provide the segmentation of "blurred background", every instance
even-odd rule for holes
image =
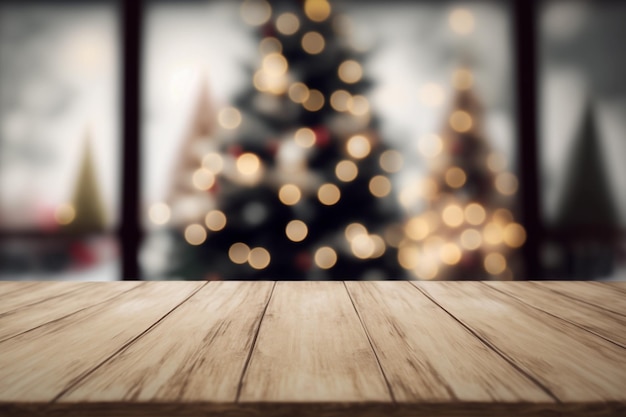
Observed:
[[[145,1],[132,4],[114,1],[0,2],[0,280],[238,279],[419,279],[423,280],[626,279],[626,56],[619,42],[626,37],[626,5],[618,1],[414,1],[364,2],[332,0]]]

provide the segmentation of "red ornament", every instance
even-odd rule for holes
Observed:
[[[239,145],[233,145],[228,148],[228,153],[234,156],[234,157],[238,157],[243,154],[243,148]]]
[[[315,134],[315,141],[317,146],[320,147],[325,147],[329,145],[330,143],[330,133],[327,127],[321,125],[312,129]]]
[[[280,142],[276,140],[271,140],[267,142],[266,148],[269,154],[275,157],[280,147]]]
[[[304,251],[297,254],[294,260],[295,267],[299,270],[305,272],[309,270],[311,268],[312,264],[312,258],[310,254],[308,252]]]
[[[264,25],[262,31],[262,35],[265,37],[275,37],[276,35],[276,31],[273,25],[269,23],[268,23]]]
[[[70,254],[75,266],[79,268],[83,268],[88,267],[96,263],[97,259],[97,256],[92,249],[84,243],[80,242],[71,245],[70,250]]]

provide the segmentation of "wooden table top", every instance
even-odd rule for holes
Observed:
[[[0,416],[110,416],[319,416],[446,416],[626,416],[626,283],[558,282],[225,282],[130,282],[96,283],[56,282],[0,282]]]

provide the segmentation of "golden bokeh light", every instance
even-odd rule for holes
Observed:
[[[310,31],[305,34],[302,38],[301,44],[304,51],[311,55],[315,55],[321,53],[324,49],[325,45],[325,41],[323,36],[319,33],[314,31]]]
[[[154,224],[161,225],[165,224],[169,221],[171,214],[170,208],[167,204],[160,202],[162,203],[156,203],[151,206],[149,210],[149,218]],[[64,222],[60,224],[65,224]],[[59,222],[57,218],[57,222]]]
[[[203,157],[202,164],[203,167],[214,174],[218,174],[222,171],[224,164],[223,157],[219,153],[215,152],[210,152]]]
[[[468,10],[459,8],[454,10],[450,13],[449,19],[449,23],[452,30],[458,34],[463,35],[467,35],[473,32],[475,24],[473,14]]]
[[[513,174],[508,172],[504,172],[497,175],[495,181],[495,186],[498,191],[503,195],[510,196],[516,193],[518,189],[518,182],[517,177]]]
[[[419,99],[425,106],[430,107],[436,107],[442,105],[445,99],[445,92],[443,88],[438,84],[432,83],[428,83],[420,88],[419,93]]]
[[[282,53],[282,44],[277,38],[273,37],[266,37],[261,40],[259,47],[259,50],[262,55],[266,55],[272,53]]]
[[[331,94],[330,103],[333,109],[337,111],[343,112],[347,111],[351,108],[352,104],[352,95],[345,90],[337,90]]]
[[[464,68],[459,68],[454,72],[453,77],[453,84],[456,89],[461,90],[466,90],[471,88],[473,84],[474,80],[472,72],[468,69]]]
[[[309,111],[318,111],[324,106],[325,100],[323,95],[320,91],[315,89],[311,89],[307,98],[303,103],[304,108]]]
[[[507,263],[505,257],[499,253],[495,252],[487,255],[484,260],[484,267],[486,271],[490,274],[495,275],[502,273],[506,269]]]
[[[346,240],[350,242],[356,237],[363,234],[367,235],[367,230],[364,225],[363,225],[359,223],[350,223],[345,229],[345,234]]]
[[[372,178],[369,183],[369,189],[372,194],[376,197],[381,198],[387,196],[391,192],[392,186],[391,181],[385,176],[381,175],[377,175]]]
[[[423,239],[427,237],[430,232],[430,226],[428,222],[425,218],[421,217],[412,217],[407,223],[405,228],[405,232],[408,237],[413,240],[418,241]]]
[[[296,185],[292,184],[285,184],[280,188],[279,193],[279,198],[282,203],[286,205],[295,205],[300,201],[301,197],[301,191]]]
[[[304,10],[307,17],[311,20],[317,22],[321,22],[325,20],[330,16],[331,10],[331,6],[327,0],[306,0],[304,6]]]
[[[243,264],[247,262],[250,251],[249,246],[241,242],[239,242],[232,245],[229,249],[229,257],[232,262],[236,264]]]
[[[279,32],[285,35],[292,35],[297,32],[300,26],[300,22],[297,16],[292,13],[288,12],[280,15],[276,20],[276,27]]]
[[[450,187],[455,188],[460,188],[465,184],[467,179],[465,171],[458,167],[451,167],[446,171],[445,178],[446,182]]]
[[[274,52],[267,55],[263,58],[262,66],[264,71],[271,77],[277,77],[283,75],[287,72],[288,68],[288,64],[286,58],[282,54]]]
[[[300,146],[305,148],[309,148],[313,146],[316,141],[316,136],[312,129],[306,128],[301,128],[296,131],[294,137],[294,141]]]
[[[466,206],[465,211],[465,215],[466,221],[470,224],[474,225],[478,225],[484,222],[486,218],[486,214],[485,210],[481,204],[475,203],[471,203]]]
[[[259,26],[267,22],[271,17],[272,10],[270,5],[268,1],[262,0],[244,0],[241,6],[240,11],[242,17],[245,22],[250,25],[255,26]]]
[[[341,81],[348,84],[356,83],[361,79],[363,74],[363,70],[361,66],[357,61],[351,60],[347,60],[342,62],[338,68],[338,75]]]
[[[258,156],[252,153],[244,153],[237,158],[236,165],[237,169],[242,175],[249,176],[255,175],[259,172],[261,164],[260,160]]]
[[[523,245],[526,239],[526,232],[523,226],[517,223],[510,223],[504,227],[503,233],[503,237],[504,243],[508,246],[513,248],[517,248]]]
[[[223,229],[226,225],[227,221],[226,215],[222,211],[218,210],[210,210],[205,217],[205,223],[208,229],[212,231],[219,231]]]
[[[207,237],[207,233],[203,226],[199,224],[191,224],[185,228],[184,236],[186,241],[191,245],[197,246],[201,244],[205,241]]]
[[[456,131],[461,133],[468,132],[472,128],[473,122],[472,118],[468,112],[461,110],[457,110],[452,113],[449,119],[450,126]]]
[[[438,135],[432,134],[428,134],[420,137],[418,141],[418,149],[420,153],[424,156],[428,158],[433,158],[437,156],[441,153],[443,148],[443,144],[442,140]]]
[[[299,220],[291,220],[287,225],[285,231],[286,235],[291,241],[295,242],[299,242],[303,241],[306,237],[308,233],[308,227],[303,221]]]
[[[431,257],[423,257],[414,269],[414,272],[419,279],[426,280],[432,280],[436,278],[439,272],[439,267],[436,261]]]
[[[379,161],[381,168],[386,172],[391,173],[395,173],[401,170],[404,162],[404,158],[400,152],[395,150],[387,150],[381,154]]]
[[[502,209],[498,209],[493,213],[492,217],[493,221],[498,222],[496,223],[504,224],[512,222],[514,219],[513,214],[510,210],[501,208]]]
[[[336,264],[337,260],[337,254],[335,250],[328,246],[324,246],[316,250],[314,257],[315,264],[322,269],[330,269]]]
[[[506,169],[507,161],[505,157],[500,153],[495,152],[491,152],[487,158],[487,165],[490,170],[495,173],[498,173]]]
[[[288,90],[288,95],[291,100],[296,103],[304,103],[308,99],[310,95],[308,87],[304,84],[300,82],[296,82],[291,85]]]
[[[207,190],[211,188],[215,183],[215,175],[210,171],[204,168],[200,168],[195,171],[192,178],[192,182],[195,188],[202,190]]]
[[[270,264],[271,258],[270,254],[265,248],[261,247],[258,247],[251,249],[248,255],[248,262],[252,268],[259,270],[264,269]]]
[[[352,161],[346,160],[342,160],[336,165],[335,169],[335,173],[338,179],[344,182],[348,182],[353,181],[357,177],[358,173],[358,168],[356,164]]]
[[[442,219],[445,224],[450,227],[458,227],[463,223],[464,219],[464,215],[463,211],[461,207],[455,204],[450,204],[443,210],[442,215]]]
[[[241,123],[242,119],[241,114],[238,109],[233,107],[229,107],[220,110],[218,114],[218,122],[222,128],[229,129],[229,130],[236,129]]]
[[[325,205],[333,205],[337,203],[341,197],[341,193],[339,188],[334,184],[330,183],[326,183],[319,187],[317,195],[320,202]]]
[[[458,263],[461,259],[462,253],[459,247],[455,243],[449,242],[444,244],[441,248],[439,252],[441,261],[446,264],[450,265],[454,265]]]
[[[503,242],[503,229],[498,223],[490,222],[484,227],[483,232],[483,236],[486,243],[493,245],[497,245]]]
[[[67,225],[73,222],[76,216],[76,211],[73,205],[69,204],[62,204],[57,207],[55,211],[54,216],[56,222],[61,225]]]
[[[355,158],[360,159],[364,158],[370,154],[371,150],[371,144],[368,138],[364,136],[360,135],[354,135],[347,141],[346,146],[347,151],[349,155]]]
[[[369,111],[370,107],[369,102],[365,96],[359,95],[354,95],[349,102],[349,110],[353,115],[358,116],[362,116],[366,115]]]
[[[399,247],[398,254],[398,261],[402,268],[409,270],[413,269],[417,266],[419,259],[419,251],[416,246],[408,245],[404,245]]]
[[[374,234],[373,233],[370,237],[374,245],[374,250],[371,256],[369,257],[374,258],[378,258],[382,256],[385,252],[386,251],[386,247],[385,242],[381,236]]]
[[[374,254],[375,248],[375,243],[369,235],[365,234],[360,234],[351,239],[351,249],[353,253],[357,258],[362,259],[366,259],[370,257]]]
[[[474,229],[468,229],[463,231],[460,237],[460,240],[462,247],[468,250],[473,250],[477,249],[481,246],[482,242],[482,235],[478,230]]]

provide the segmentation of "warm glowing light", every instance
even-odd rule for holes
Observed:
[[[243,264],[247,262],[250,251],[250,248],[244,243],[239,242],[232,245],[229,249],[229,257],[232,262],[236,264]]]
[[[348,182],[353,181],[357,177],[358,173],[358,169],[357,165],[353,162],[348,160],[342,160],[336,165],[335,169],[335,173],[338,179],[344,182]]]
[[[260,160],[256,154],[250,153],[244,153],[237,158],[236,165],[238,171],[242,174],[246,176],[251,176],[257,174],[260,168]]]
[[[310,148],[315,144],[316,138],[315,134],[312,129],[306,128],[301,128],[296,131],[294,138],[295,142],[300,146],[306,148]]]
[[[389,173],[393,173],[397,172],[401,170],[404,162],[404,158],[400,152],[393,150],[387,150],[381,154],[379,161],[381,168],[385,171]]]
[[[287,91],[288,83],[288,79],[283,75],[274,76],[270,74],[265,70],[261,69],[256,72],[253,78],[253,84],[259,91],[273,93],[271,94],[279,95],[284,93]]]
[[[62,204],[56,208],[54,215],[55,219],[58,224],[65,225],[69,224],[75,220],[76,214],[75,208],[69,204]]]
[[[377,175],[370,180],[369,185],[369,189],[373,196],[381,198],[387,196],[391,191],[392,185],[389,179],[385,176],[381,175]]]
[[[500,223],[500,224],[513,222],[514,218],[513,215],[510,210],[506,209],[497,209],[493,214],[492,219],[496,222]]]
[[[408,237],[413,240],[418,241],[423,239],[428,236],[430,230],[429,223],[424,218],[420,217],[412,217],[407,223],[405,228],[405,232]]]
[[[439,267],[436,261],[431,257],[423,257],[421,261],[418,263],[414,269],[414,273],[416,274],[419,279],[426,280],[431,280],[436,278],[439,272]]]
[[[411,270],[417,266],[419,258],[419,251],[417,247],[408,245],[400,246],[398,253],[398,262],[404,269]]]
[[[445,94],[444,90],[440,85],[433,83],[428,83],[421,87],[419,93],[419,98],[421,102],[425,105],[429,107],[436,107],[442,105],[445,99]]]
[[[473,123],[472,118],[466,111],[458,110],[453,112],[449,119],[450,126],[456,131],[461,133],[469,131],[472,127]]]
[[[378,235],[374,234],[373,235],[369,235],[374,245],[374,250],[371,256],[369,257],[373,258],[377,258],[381,257],[384,253],[386,249],[386,246],[384,241],[382,237]]]
[[[487,160],[487,166],[492,172],[497,173],[502,171],[506,169],[507,163],[506,158],[501,153],[493,152],[488,155]]]
[[[458,227],[463,223],[464,219],[463,211],[460,206],[454,204],[450,204],[443,210],[442,215],[442,219],[447,226],[454,227]]]
[[[164,203],[155,203],[150,207],[149,214],[149,218],[154,224],[161,225],[165,224],[169,221],[171,213],[168,205]],[[61,223],[57,217],[57,221],[62,224],[67,224],[65,223]],[[73,214],[72,217],[73,220]]]
[[[184,233],[185,240],[191,245],[200,245],[206,240],[207,236],[206,229],[205,231],[204,227],[198,224],[192,224],[187,226]]]
[[[271,259],[270,254],[265,248],[259,247],[251,249],[248,255],[248,261],[251,267],[258,270],[266,268],[269,264]]]
[[[441,139],[438,135],[432,134],[428,134],[419,138],[418,145],[418,149],[420,153],[424,156],[428,158],[433,158],[439,155],[443,148],[443,143]]]
[[[357,258],[361,259],[365,259],[370,257],[374,254],[375,248],[374,242],[370,236],[366,234],[359,234],[352,239],[351,244],[351,249],[353,253]]]
[[[318,198],[321,203],[325,205],[333,205],[337,203],[340,199],[341,195],[339,188],[334,184],[330,183],[326,183],[321,186],[318,190]]]
[[[461,251],[459,247],[454,243],[448,242],[443,245],[440,250],[440,257],[443,262],[449,265],[455,265],[460,261],[461,257]]]
[[[509,196],[515,194],[518,188],[518,181],[515,175],[508,172],[504,172],[497,175],[495,181],[495,186],[498,191],[503,194]]]
[[[465,172],[461,168],[457,167],[451,167],[446,171],[445,178],[446,182],[450,187],[455,188],[459,188],[463,186],[466,182],[467,178]]]
[[[503,233],[503,237],[504,243],[508,246],[513,248],[517,248],[523,245],[526,239],[526,232],[524,228],[520,224],[516,223],[511,223],[504,227]]]
[[[371,145],[369,140],[365,136],[359,135],[355,135],[348,140],[346,145],[348,154],[353,157],[359,159],[364,158],[370,154],[371,150]]]
[[[446,244],[446,240],[440,236],[431,236],[424,241],[423,248],[424,252],[430,255],[435,255],[439,253],[442,247]]]
[[[503,239],[503,232],[502,227],[498,224],[493,222],[489,222],[483,230],[483,235],[484,239],[487,243],[492,245],[496,245],[501,243]]]
[[[314,257],[315,262],[318,267],[322,269],[330,269],[336,264],[337,260],[337,255],[334,249],[328,246],[324,246],[316,250]]]
[[[317,22],[321,22],[328,18],[331,11],[331,7],[327,0],[306,0],[304,7],[305,13],[310,20]]]
[[[338,71],[338,75],[341,80],[346,83],[350,84],[358,82],[362,78],[363,72],[361,65],[357,61],[351,60],[346,60],[339,65]]]
[[[478,225],[484,222],[486,218],[486,214],[485,210],[481,204],[475,203],[471,203],[465,207],[465,217],[468,223],[474,225]]]
[[[266,37],[260,42],[259,49],[261,54],[266,55],[272,53],[282,53],[282,44],[277,38],[273,37]]]
[[[474,229],[467,229],[461,234],[460,239],[461,244],[465,249],[472,250],[478,249],[482,243],[482,236],[478,230]]]
[[[473,32],[475,23],[473,14],[469,11],[465,9],[456,9],[451,12],[449,19],[449,23],[452,30],[458,34],[463,35],[467,35]]]
[[[192,184],[193,182],[194,187],[200,190],[207,190],[211,188],[215,182],[215,175],[210,171],[204,168],[200,168],[194,172],[192,179]]]
[[[279,198],[282,203],[286,205],[295,205],[300,201],[301,197],[301,191],[296,185],[292,184],[285,184],[280,188],[279,193]]]
[[[453,84],[456,89],[461,90],[466,90],[472,87],[473,83],[473,76],[472,72],[464,68],[460,68],[455,71],[453,75]]]
[[[349,110],[353,115],[357,116],[361,116],[366,115],[369,111],[370,107],[369,102],[365,96],[359,95],[354,95],[349,102]]]
[[[204,156],[202,162],[202,166],[213,174],[217,174],[221,172],[223,168],[224,163],[223,158],[219,153],[215,152],[210,152]]]
[[[331,94],[330,101],[331,105],[334,110],[342,112],[348,111],[352,105],[352,95],[344,90],[337,90]]]
[[[316,111],[320,110],[323,106],[325,101],[323,94],[319,90],[311,89],[309,91],[309,95],[306,101],[304,101],[303,106],[306,110],[311,111]]]
[[[367,229],[362,224],[358,223],[350,223],[345,229],[345,235],[346,239],[350,242],[356,237],[363,234],[367,235]]]
[[[300,22],[298,18],[295,14],[291,13],[282,13],[276,20],[276,27],[279,32],[285,35],[291,35],[298,31],[300,26]]]
[[[238,109],[232,107],[221,109],[218,115],[218,122],[223,128],[228,129],[233,129],[237,128],[240,124],[242,120],[241,114]]]
[[[225,215],[222,211],[218,210],[209,211],[205,217],[205,223],[208,229],[212,231],[220,231],[226,226],[227,220]]]
[[[278,53],[270,53],[263,58],[262,66],[269,76],[274,77],[278,76],[283,75],[287,72],[288,66],[287,60],[282,54]]]
[[[322,52],[325,46],[325,41],[322,35],[317,32],[312,31],[306,33],[302,38],[301,44],[303,49],[308,53],[312,55],[318,54]]]
[[[308,227],[303,221],[299,220],[293,220],[288,223],[286,227],[285,232],[288,238],[292,241],[296,242],[300,242],[305,239],[308,233]]]
[[[309,89],[305,84],[298,82],[292,84],[289,88],[288,93],[289,98],[296,103],[304,103],[309,97]]]
[[[485,269],[489,274],[496,275],[502,273],[506,268],[507,264],[506,260],[502,254],[498,253],[490,253],[485,257],[484,261],[484,265]]]
[[[240,10],[243,20],[248,24],[254,26],[259,26],[265,23],[270,19],[272,11],[270,5],[267,1],[263,0],[245,0],[241,6]]]

